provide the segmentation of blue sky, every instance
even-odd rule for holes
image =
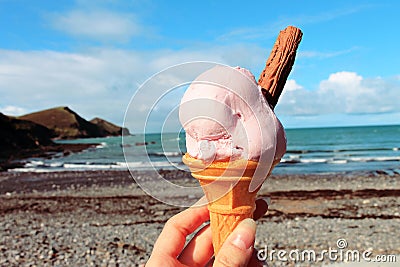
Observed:
[[[115,0],[93,1],[12,1],[0,0],[0,112],[11,115],[18,115],[51,107],[67,105],[87,119],[98,116],[121,125],[125,111],[131,97],[144,81],[154,74],[172,65],[195,60],[216,62],[248,68],[258,78],[279,32],[290,24],[299,27],[304,33],[295,64],[275,112],[286,127],[302,127],[381,124],[400,124],[400,92],[399,45],[400,1],[292,1],[252,1],[247,4],[243,1],[122,1]],[[160,113],[159,119],[161,124],[163,119]]]

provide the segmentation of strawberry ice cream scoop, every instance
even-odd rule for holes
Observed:
[[[226,66],[216,66],[198,76],[191,84],[182,98],[179,113],[180,120],[186,132],[186,142],[187,152],[190,156],[207,162],[243,159],[261,162],[267,174],[273,162],[280,159],[286,151],[286,139],[284,130],[282,125],[266,101],[251,72],[243,68],[238,67],[234,68]]]

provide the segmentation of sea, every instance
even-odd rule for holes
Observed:
[[[384,172],[389,174],[400,173],[400,124],[390,126],[367,126],[345,127],[286,129],[287,143],[287,152],[273,171],[274,174],[304,174],[350,172]],[[62,143],[94,143],[98,145],[84,151],[63,156],[63,154],[56,155],[50,159],[32,158],[26,160],[23,167],[10,170],[16,172],[45,172],[68,171],[107,170],[135,170],[186,169],[181,159],[185,149],[185,133],[172,133],[136,135],[121,137],[96,138],[56,141]]]

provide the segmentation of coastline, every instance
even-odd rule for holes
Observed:
[[[45,265],[58,265],[63,266],[74,265],[139,266],[145,262],[150,254],[152,247],[166,220],[184,208],[167,205],[147,195],[134,181],[128,171],[117,171],[85,171],[71,172],[25,173],[0,172],[0,211],[2,218],[0,225],[2,236],[0,243],[0,265],[14,266]],[[374,253],[400,254],[399,227],[400,219],[398,199],[400,195],[400,174],[389,175],[385,174],[361,172],[351,173],[317,175],[271,175],[258,193],[260,197],[271,197],[271,204],[268,213],[258,221],[257,235],[255,247],[259,249],[267,248],[276,250],[303,249],[313,249],[320,251],[329,247],[334,248],[338,238],[346,238],[350,248],[361,250],[372,248]],[[195,180],[188,173],[180,171],[161,171],[162,175],[177,183],[195,185]],[[270,261],[270,266],[295,266],[294,262]],[[136,171],[132,173],[136,178],[152,176],[149,172]],[[323,262],[309,263],[303,266],[321,266]],[[165,192],[173,197],[175,192]]]
[[[60,144],[55,143],[52,145],[41,146],[35,149],[21,149],[17,151],[13,150],[7,158],[0,158],[0,172],[19,167],[23,167],[26,159],[31,158],[56,158],[58,153],[61,156],[66,156],[73,153],[78,153],[88,149],[96,147],[98,144],[93,143],[93,144],[78,143],[76,144]]]

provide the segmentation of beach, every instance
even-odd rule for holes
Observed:
[[[0,227],[0,266],[143,266],[151,253],[152,247],[164,224],[169,218],[185,208],[165,204],[146,194],[135,182],[128,171],[72,171],[35,173],[27,172],[0,172],[0,210],[1,214]],[[313,250],[318,254],[330,248],[338,250],[339,240],[347,245],[339,250],[371,251],[371,257],[378,255],[400,255],[400,216],[399,211],[400,173],[375,172],[330,173],[322,174],[271,175],[258,194],[261,197],[271,197],[271,203],[268,213],[257,221],[257,234],[255,246],[261,252],[260,256],[267,255],[268,266],[320,266],[333,263],[342,263],[344,259],[333,260],[328,257],[297,262],[293,259],[276,259],[278,251]],[[171,182],[179,184],[196,185],[197,181],[184,171],[161,171],[160,174]],[[132,177],[147,177],[154,174],[144,171],[132,171]],[[167,191],[163,193],[173,198],[192,198],[198,196],[181,196]]]

